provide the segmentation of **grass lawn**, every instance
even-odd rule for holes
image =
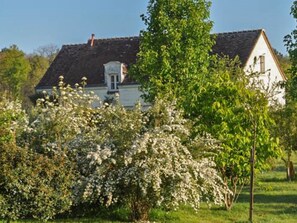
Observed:
[[[297,180],[290,182],[286,182],[286,174],[284,165],[280,160],[272,171],[264,173],[257,174],[255,185],[254,223],[277,223],[281,222],[288,223],[297,223]],[[159,210],[153,210],[151,214],[151,222],[186,223],[235,223],[241,223],[248,222],[249,214],[249,198],[248,187],[246,187],[231,211],[225,211],[223,207],[214,206],[210,209],[205,206],[207,205],[202,205],[200,210],[196,213],[188,207],[182,207],[179,211],[171,212],[166,212]],[[100,222],[104,223],[113,222],[127,222],[127,210],[116,210],[108,216],[104,218],[100,217],[75,219],[59,219],[52,222]],[[294,163],[297,167],[297,157],[295,154],[294,159]],[[28,220],[26,221],[17,221],[20,222],[33,222]],[[112,219],[119,219],[117,220],[110,220]]]

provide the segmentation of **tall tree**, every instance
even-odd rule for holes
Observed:
[[[276,139],[272,137],[269,131],[269,126],[274,125],[269,113],[268,101],[265,94],[256,88],[257,84],[254,74],[250,76],[246,75],[238,64],[236,60],[232,61],[222,59],[217,61],[214,60],[210,73],[205,79],[202,89],[197,93],[195,101],[196,106],[192,106],[190,113],[196,124],[196,134],[207,132],[211,134],[221,142],[222,149],[218,154],[216,161],[220,172],[226,185],[232,190],[233,194],[226,194],[225,201],[225,205],[227,209],[231,209],[241,191],[242,187],[248,182],[251,166],[249,165],[251,149],[256,150],[256,157],[255,168],[259,169],[263,169],[268,166],[267,160],[268,158],[279,154],[276,148],[277,143]]]
[[[278,153],[275,149],[276,140],[271,137],[267,126],[273,122],[268,115],[268,99],[259,90],[251,88],[251,81],[256,79],[254,73],[249,79],[245,74],[236,61],[220,60],[210,56],[211,48],[214,42],[209,34],[212,24],[209,20],[209,10],[210,2],[203,0],[149,0],[147,16],[142,16],[148,30],[141,32],[140,47],[137,63],[132,72],[133,77],[142,84],[142,89],[145,93],[146,99],[153,101],[157,96],[177,99],[178,105],[184,109],[185,115],[194,121],[195,125],[192,129],[194,137],[205,133],[209,133],[221,142],[222,150],[218,152],[216,163],[218,167],[226,185],[233,191],[233,196],[227,193],[225,199],[226,208],[230,209],[237,196],[239,189],[248,179],[251,168],[249,164],[251,147],[256,149],[257,161],[255,165],[258,169],[264,168],[266,159]]]
[[[170,97],[178,97],[186,92],[188,87],[191,83],[199,80],[207,70],[209,63],[209,56],[213,43],[210,33],[212,27],[212,23],[209,19],[209,12],[210,2],[206,0],[150,0],[147,9],[147,14],[142,16],[143,21],[147,27],[147,31],[142,31],[140,35],[140,50],[136,65],[132,71],[132,75],[141,84],[147,100],[153,101],[156,96],[167,94]],[[184,103],[184,101],[179,101],[179,103]]]
[[[27,76],[31,68],[29,63],[25,56],[24,52],[18,49],[19,48],[15,45],[11,46],[12,47],[2,49],[0,53],[0,90],[9,92],[13,97],[19,97],[21,94],[21,90],[27,78]]]
[[[26,56],[28,61],[29,61],[31,69],[29,73],[28,74],[27,79],[24,84],[22,88],[22,103],[24,108],[28,108],[33,105],[32,104],[30,98],[35,92],[35,87],[38,83],[46,71],[49,66],[49,59],[43,56],[42,56],[34,54]]]
[[[280,144],[286,156],[282,158],[285,164],[286,168],[287,180],[290,181],[294,179],[295,177],[294,166],[291,157],[294,151],[297,151],[297,140],[296,142],[297,134],[297,103],[291,101],[291,102],[287,103],[284,107],[274,110],[272,113],[277,124],[274,129],[275,133],[280,139]]]
[[[294,179],[294,167],[291,158],[292,153],[297,150],[296,136],[297,136],[297,99],[297,26],[292,32],[284,37],[284,41],[287,48],[289,54],[289,58],[291,67],[285,71],[288,78],[285,84],[286,92],[286,102],[285,106],[281,108],[274,112],[275,118],[279,124],[276,129],[276,134],[278,134],[280,138],[281,145],[286,153],[287,157],[283,159],[285,162],[287,169],[287,178],[290,182],[290,180]],[[291,14],[297,23],[297,1],[294,1],[291,7]]]
[[[291,68],[289,71],[289,79],[287,82],[286,88],[287,92],[287,99],[286,97],[287,102],[293,101],[297,101],[297,26],[296,29],[291,32],[291,34],[289,34],[284,37],[284,41],[288,51],[291,63]],[[291,7],[291,14],[296,21],[297,21],[297,1],[294,1],[292,6]]]

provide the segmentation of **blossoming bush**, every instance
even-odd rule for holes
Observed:
[[[20,103],[8,100],[5,96],[0,97],[0,218],[16,218],[21,210],[15,206],[17,206],[17,200],[15,200],[16,205],[11,204],[14,197],[15,191],[12,190],[15,188],[7,188],[12,185],[9,181],[7,184],[7,178],[13,180],[10,170],[10,165],[16,165],[17,163],[13,161],[14,151],[10,148],[13,146],[16,139],[26,127],[28,123],[28,118],[25,113],[21,108],[21,104]]]
[[[159,100],[147,110],[143,111],[140,105],[130,110],[121,106],[115,101],[114,105],[101,104],[93,93],[87,93],[77,84],[74,89],[65,85],[61,79],[58,88],[54,88],[51,95],[45,94],[45,98],[37,100],[37,105],[29,116],[22,111],[19,105],[3,100],[0,109],[0,144],[0,217],[11,219],[30,217],[46,220],[66,211],[74,204],[79,205],[84,202],[91,203],[100,203],[107,206],[115,204],[124,204],[129,206],[132,220],[147,220],[149,212],[153,207],[163,207],[168,209],[177,208],[182,204],[191,205],[196,211],[203,200],[209,203],[221,204],[224,194],[228,192],[225,188],[215,169],[213,154],[208,152],[217,147],[210,136],[191,139],[189,132],[191,125],[173,103]],[[94,109],[94,102],[100,106]]]
[[[65,86],[61,79],[59,87],[53,90],[52,96],[47,96],[43,99],[38,100],[37,105],[30,116],[23,111],[19,103],[9,101],[4,98],[0,100],[0,214],[0,218],[15,219],[27,217],[32,217],[44,220],[51,219],[56,215],[64,212],[70,208],[73,201],[72,190],[75,178],[75,166],[76,166],[71,143],[83,135],[86,135],[90,128],[90,123],[88,119],[88,113],[92,109],[90,103],[96,98],[91,94],[85,94],[80,86],[75,89]]]
[[[176,208],[182,204],[188,204],[197,210],[201,201],[213,202],[217,204],[221,204],[225,190],[222,182],[215,169],[215,165],[211,158],[194,159],[186,145],[189,139],[189,131],[187,122],[173,104],[158,100],[147,112],[142,112],[139,106],[133,110],[127,110],[120,106],[111,106],[98,109],[96,116],[96,123],[98,127],[96,146],[89,147],[90,151],[83,157],[79,158],[83,161],[81,166],[80,195],[83,200],[92,202],[99,201],[103,204],[109,206],[115,203],[121,203],[128,204],[131,210],[131,219],[136,220],[147,220],[150,209],[157,206],[168,208]]]
[[[44,98],[38,99],[36,105],[32,113],[30,126],[33,130],[27,135],[31,145],[37,151],[41,153],[67,155],[72,148],[71,143],[78,138],[92,130],[90,123],[90,117],[93,111],[92,104],[98,98],[93,94],[87,94],[80,85],[76,85],[76,88],[72,88],[64,83],[63,82],[63,77],[60,77],[59,88],[54,87],[50,95],[44,91]]]
[[[30,143],[24,136],[28,133],[33,131],[29,124],[29,117],[21,108],[20,103],[1,98],[0,101],[0,218],[13,219],[17,219],[27,217],[31,217],[46,220],[68,209],[71,204],[71,187],[70,180],[71,176],[64,170],[67,165],[65,161],[65,157],[55,155],[50,157],[38,153],[29,147]]]

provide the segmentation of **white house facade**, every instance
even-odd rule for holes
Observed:
[[[285,103],[285,89],[280,87],[278,84],[286,80],[286,78],[283,72],[280,67],[279,63],[273,50],[264,31],[262,31],[244,67],[244,71],[248,74],[252,72],[256,72],[260,74],[259,77],[263,85],[270,94],[271,97],[282,105],[286,104]]]

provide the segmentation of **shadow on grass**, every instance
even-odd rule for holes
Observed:
[[[278,210],[277,213],[280,214],[289,214],[296,215],[297,218],[297,205],[293,206],[292,206],[282,209],[283,210]]]
[[[275,195],[259,194],[255,194],[254,199],[255,203],[265,203],[263,204],[272,203],[278,203],[293,204],[297,205],[297,194],[295,195]],[[238,203],[243,203],[248,202],[250,198],[249,195],[250,194],[242,194],[239,196]]]
[[[132,222],[130,221],[129,220],[129,211],[126,207],[120,206],[116,206],[108,208],[104,207],[99,204],[82,204],[79,206],[74,206],[70,212],[59,215],[56,217],[55,222],[61,222],[59,221],[66,222],[98,222],[98,219],[100,219],[107,222]]]
[[[286,169],[285,165],[279,165],[271,170],[275,171],[273,172],[282,172],[286,173]]]
[[[271,182],[276,183],[289,182],[286,178],[272,177],[273,178],[269,178],[261,179],[262,182]]]

